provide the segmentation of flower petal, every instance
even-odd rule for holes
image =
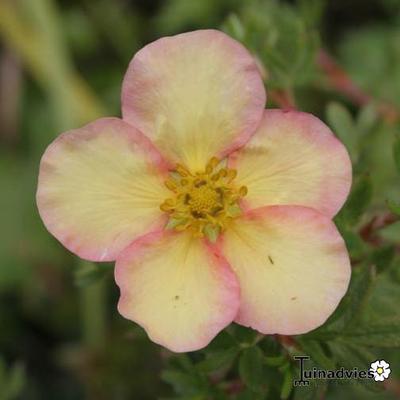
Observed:
[[[255,210],[234,222],[225,233],[221,244],[223,253],[237,275],[241,289],[241,304],[236,321],[244,325],[252,327],[265,334],[283,334],[288,335],[305,333],[323,324],[337,306],[347,289],[351,273],[349,259],[344,242],[332,222],[326,217],[312,209],[302,207],[274,206]]]
[[[372,363],[371,362],[371,367],[370,369],[374,371],[376,371],[379,365],[380,361],[378,360],[376,361]]]
[[[390,368],[386,368],[382,374],[382,376],[386,379],[388,378],[391,372]]]
[[[123,316],[136,322],[144,328],[152,340],[176,352],[193,351],[206,346],[216,334],[234,319],[239,305],[239,287],[235,276],[224,259],[212,253],[202,241],[185,232],[177,233],[152,233],[137,241],[120,255],[116,262],[115,279],[121,290],[121,297],[118,305],[119,311]]]
[[[81,257],[96,261],[110,261],[115,259],[117,254],[134,240],[136,236],[143,234],[165,222],[158,205],[169,195],[169,191],[163,186],[161,174],[150,160],[161,162],[145,138],[134,128],[117,118],[104,118],[96,121],[82,128],[62,134],[47,148],[41,162],[37,195],[37,202],[40,214],[48,230],[67,248]]]
[[[334,216],[343,204],[350,190],[352,176],[350,158],[345,148],[322,121],[310,114],[296,111],[266,110],[262,121],[256,133],[245,147],[232,156],[231,165],[238,170],[237,184],[247,186],[248,192],[246,199],[246,207],[253,208],[270,205],[297,205],[315,208],[328,216]]]
[[[135,55],[129,67],[123,83],[122,100],[123,118],[147,135],[161,148],[171,161],[181,162],[193,170],[203,169],[210,158],[233,150],[244,144],[254,132],[261,119],[266,99],[265,90],[255,60],[243,46],[223,33],[215,30],[200,30],[160,39],[146,46]]]
[[[384,381],[385,377],[382,375],[376,374],[374,378],[375,381]]]
[[[389,366],[389,364],[384,360],[380,360],[380,366],[384,368],[388,368]]]

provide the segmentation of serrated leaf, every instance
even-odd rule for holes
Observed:
[[[315,340],[308,340],[305,336],[305,338],[300,337],[297,339],[302,349],[306,354],[310,356],[311,360],[312,360],[321,367],[325,369],[335,369],[335,364],[329,356],[325,352],[323,348],[319,342]]]
[[[364,324],[361,326],[355,326],[351,329],[343,333],[343,340],[353,344],[376,347],[383,347],[396,348],[400,347],[400,318],[396,317],[394,318],[387,318],[377,321],[369,321],[368,324]]]
[[[241,347],[246,347],[250,346],[254,344],[258,335],[258,333],[254,330],[248,328],[237,324],[232,324],[229,328],[229,332]]]
[[[351,227],[358,223],[361,217],[366,210],[372,199],[372,186],[371,179],[367,176],[363,176],[356,181],[353,186],[351,193],[342,210],[338,216],[338,221],[345,226],[349,226]]]
[[[346,295],[335,312],[324,325],[306,335],[305,338],[321,340],[325,341],[332,340],[341,335],[344,330],[360,322],[365,316],[363,311],[369,300],[376,282],[376,269],[374,265],[366,266],[364,265],[355,270],[352,275],[349,289]]]
[[[207,355],[205,359],[199,363],[196,366],[199,371],[205,373],[210,373],[225,367],[229,367],[235,359],[239,352],[239,347],[232,347],[227,349],[217,351]]]
[[[266,383],[266,378],[263,373],[263,359],[264,357],[262,351],[257,346],[253,346],[248,348],[244,350],[239,360],[239,373],[241,378],[247,387],[255,391],[261,391],[264,387]]]
[[[353,272],[351,285],[350,288],[350,303],[347,308],[347,312],[344,314],[346,329],[349,327],[359,323],[364,316],[364,310],[369,300],[376,281],[376,268],[373,264],[369,266],[365,266],[358,272]]]

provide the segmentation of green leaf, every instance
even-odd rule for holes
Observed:
[[[377,122],[379,117],[375,104],[369,103],[361,109],[357,116],[357,128],[360,136],[365,135],[371,131],[375,126]]]
[[[364,311],[369,300],[376,282],[376,268],[374,265],[359,267],[363,268],[357,272],[353,272],[351,285],[349,290],[350,294],[350,303],[347,307],[347,311],[344,316],[346,325],[346,329],[350,326],[357,325],[365,315]]]
[[[349,329],[354,325],[359,323],[365,316],[364,309],[368,303],[376,282],[376,269],[374,265],[368,266],[363,265],[353,271],[349,289],[346,295],[335,312],[324,325],[303,337],[307,339],[328,340],[332,340],[342,334],[345,329]],[[301,336],[299,340],[303,340]]]
[[[376,321],[370,321],[366,324],[356,326],[349,330],[343,333],[343,340],[350,343],[367,346],[377,347],[400,348],[400,318],[397,317],[386,318]]]
[[[302,386],[296,387],[295,392],[294,390],[293,400],[310,400],[323,399],[325,398],[325,394],[327,390],[327,380],[319,380],[317,385],[311,384],[307,386]]]
[[[284,377],[281,389],[280,396],[281,399],[284,400],[288,399],[292,391],[293,387],[293,372],[291,368],[287,368],[284,373]]]
[[[358,233],[353,233],[350,229],[346,227],[340,226],[339,229],[342,236],[345,241],[348,250],[350,254],[352,259],[362,259],[366,251],[366,247],[367,247],[365,243],[359,235]]]
[[[377,271],[381,273],[389,269],[392,264],[395,254],[395,246],[391,245],[387,245],[382,247],[378,248],[371,253],[370,260],[371,264],[376,265]]]
[[[338,221],[343,225],[351,227],[358,223],[361,217],[366,210],[372,199],[372,185],[371,180],[369,176],[364,175],[355,182],[349,197],[344,207],[338,216]]]
[[[274,356],[266,357],[264,359],[265,364],[269,366],[277,366],[275,367],[281,366],[288,361],[286,355],[282,354],[278,356]]]
[[[240,349],[237,347],[233,347],[217,351],[210,354],[207,354],[205,359],[196,365],[198,370],[204,373],[210,373],[225,367],[229,367],[233,362],[239,353]]]
[[[308,26],[309,22],[299,12],[297,7],[278,1],[250,1],[245,3],[237,15],[230,15],[223,25],[223,29],[231,36],[243,42],[257,57],[266,68],[265,78],[268,82],[269,87],[282,89],[295,88],[311,81],[315,76],[316,66],[315,59],[319,43],[319,37],[316,31]]]
[[[256,331],[240,325],[234,324],[233,324],[229,327],[229,331],[233,337],[241,347],[247,347],[252,346],[256,342],[258,334]]]
[[[302,349],[306,354],[310,356],[311,360],[312,360],[321,367],[325,369],[335,369],[335,364],[329,356],[325,352],[319,341],[313,340],[308,340],[306,336],[304,338],[300,336],[297,340],[300,345]]]
[[[357,129],[353,120],[353,118],[349,111],[341,104],[336,102],[332,102],[327,105],[326,114],[328,122],[337,136],[343,143],[349,151],[353,159],[357,154]]]
[[[393,147],[393,154],[395,162],[395,163],[398,173],[400,173],[400,137],[397,137],[395,140]]]
[[[244,350],[239,360],[239,373],[241,378],[247,387],[255,391],[261,391],[266,383],[266,378],[263,373],[263,359],[264,357],[262,351],[257,346],[253,346],[248,348]]]
[[[0,357],[0,400],[15,400],[20,398],[21,393],[25,386],[26,382],[26,374],[24,366],[20,363],[16,362],[12,367],[8,369],[3,359]]]
[[[392,201],[393,200],[387,200],[386,202],[388,207],[390,211],[398,216],[400,216],[400,203]]]

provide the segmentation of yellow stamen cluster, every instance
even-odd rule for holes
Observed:
[[[242,213],[238,201],[247,194],[246,186],[237,187],[232,183],[237,174],[236,170],[221,167],[221,162],[215,157],[208,162],[204,171],[195,173],[191,173],[187,168],[182,165],[178,164],[165,184],[167,188],[173,192],[174,196],[165,200],[160,206],[161,210],[169,214],[170,219],[166,227],[178,230],[190,229],[196,236],[205,236],[213,242],[217,239],[219,233],[224,230],[228,222]]]

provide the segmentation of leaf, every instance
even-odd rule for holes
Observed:
[[[347,308],[347,311],[344,316],[345,319],[346,329],[350,326],[360,323],[358,322],[364,317],[364,310],[372,293],[372,291],[376,282],[376,267],[373,265],[369,266],[364,266],[360,272],[356,273],[353,272],[352,279],[352,283],[350,287],[350,303]]]
[[[174,388],[175,392],[179,394],[192,395],[198,394],[204,392],[204,388],[203,383],[196,375],[184,372],[177,370],[167,369],[162,372],[161,377],[163,381],[170,384]]]
[[[284,377],[281,389],[280,396],[281,399],[284,400],[288,399],[292,391],[293,387],[293,372],[291,368],[287,368],[284,373]]]
[[[376,269],[374,265],[369,266],[363,266],[353,271],[349,289],[346,295],[335,312],[324,325],[306,335],[305,338],[310,339],[325,340],[323,341],[332,340],[341,335],[343,331],[358,323],[365,317],[364,312],[364,308],[368,302],[375,286],[376,280]]]
[[[266,378],[263,374],[263,354],[261,350],[257,346],[253,346],[248,348],[244,350],[239,360],[239,373],[241,378],[246,385],[251,389],[258,392],[262,390],[266,382]]]
[[[358,223],[371,201],[372,199],[372,185],[371,180],[369,176],[364,175],[360,178],[354,183],[353,188],[347,201],[346,202],[344,207],[337,217],[340,223],[346,226],[352,226]]]
[[[333,129],[335,133],[338,137],[343,143],[349,151],[352,157],[353,158],[357,156],[357,129],[354,123],[353,118],[349,111],[341,104],[337,102],[332,102],[327,105],[326,113],[328,122]]]
[[[362,326],[356,326],[351,329],[343,333],[344,340],[354,344],[376,347],[400,348],[400,317],[390,317],[390,318],[386,318],[376,321],[370,321]]]
[[[257,57],[266,68],[265,79],[267,79],[270,87],[284,89],[297,87],[311,81],[315,75],[316,66],[315,59],[319,43],[319,37],[315,29],[310,29],[304,15],[300,14],[298,8],[283,2],[275,1],[253,1],[244,3],[237,15],[229,15],[222,28],[231,36],[243,42]]]
[[[10,368],[9,367],[8,371],[5,363],[1,357],[0,360],[0,400],[15,400],[20,398],[21,393],[25,386],[26,382],[26,374],[24,366],[21,363],[17,362]]]
[[[381,273],[389,269],[392,264],[395,254],[395,247],[392,245],[388,245],[375,249],[370,256],[370,263],[376,266],[378,272]]]
[[[310,400],[323,399],[325,398],[325,394],[327,390],[327,380],[319,380],[317,385],[311,384],[307,386],[302,386],[296,387],[294,393],[293,400]]]
[[[277,366],[275,367],[281,366],[288,361],[286,355],[282,354],[278,356],[274,356],[266,357],[264,359],[265,364],[269,366]]]
[[[369,103],[361,109],[357,116],[357,128],[360,136],[365,135],[371,131],[374,127],[377,122],[379,117],[375,104]]]
[[[355,233],[346,227],[339,226],[339,229],[342,236],[345,241],[348,250],[352,259],[359,259],[363,257],[366,251],[366,245],[358,233]]]
[[[400,203],[392,201],[393,200],[387,200],[386,202],[388,207],[390,211],[398,216],[400,216]]]
[[[240,349],[237,347],[233,347],[217,351],[210,354],[207,354],[205,359],[199,363],[196,366],[199,371],[205,373],[210,373],[220,369],[224,367],[228,367],[232,364],[236,357],[239,353]]]
[[[250,346],[254,344],[256,340],[258,335],[256,331],[240,325],[236,324],[232,324],[229,328],[229,331],[237,342],[239,343],[241,347],[246,347]]]
[[[312,360],[321,367],[325,369],[335,369],[335,364],[329,356],[327,355],[319,342],[315,340],[309,340],[305,337],[306,338],[298,337],[298,342],[301,346],[302,350],[308,355],[309,355]]]

